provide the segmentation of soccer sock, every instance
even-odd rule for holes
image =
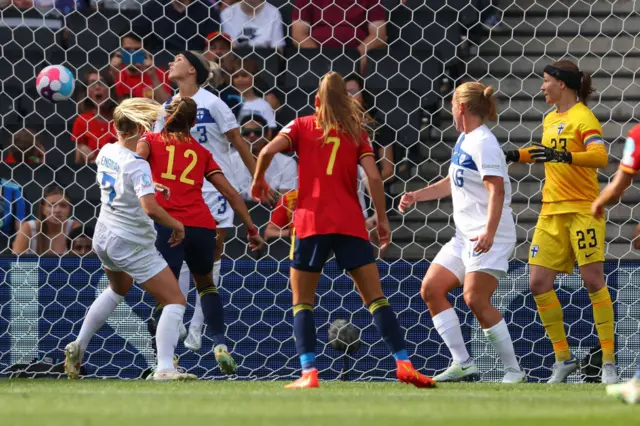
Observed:
[[[180,271],[179,278],[179,286],[182,293],[186,300],[188,298],[188,294],[190,289],[191,279],[191,275],[186,263],[183,263]]]
[[[409,360],[403,333],[400,327],[395,314],[386,297],[382,297],[372,301],[368,307],[373,319],[375,325],[381,335],[383,340],[386,344],[393,355],[396,361],[405,361]]]
[[[205,317],[203,312],[202,305],[201,297],[198,292],[196,295],[196,303],[194,308],[194,312],[190,324],[189,328],[196,328],[200,329],[204,323]]]
[[[615,363],[614,326],[614,313],[610,294],[606,286],[601,289],[593,293],[589,293],[593,309],[593,314],[596,327],[602,350],[602,359],[603,363]]]
[[[298,304],[293,307],[294,323],[294,336],[297,350],[303,371],[307,371],[315,368],[316,331],[313,313],[313,306],[306,304]]]
[[[503,363],[505,369],[510,369],[519,371],[520,367],[516,358],[511,337],[504,319],[502,319],[499,323],[488,329],[483,329],[483,332],[498,354]]]
[[[441,312],[432,318],[433,323],[437,331],[449,349],[454,361],[462,363],[470,359],[470,357],[463,339],[461,328],[458,316],[452,307]]]
[[[174,370],[174,357],[175,349],[177,345],[179,337],[179,325],[183,319],[185,308],[183,305],[175,304],[165,305],[162,311],[162,314],[158,323],[156,337],[158,365],[157,366],[157,371],[170,370]]]
[[[564,327],[562,307],[555,291],[553,289],[548,292],[534,296],[537,307],[542,323],[546,330],[548,336],[552,343],[557,363],[571,359],[571,354],[566,336]]]
[[[202,306],[201,311],[206,320],[209,329],[213,336],[214,347],[225,344],[225,334],[224,311],[223,304],[219,292],[215,286],[212,286],[205,289],[199,293]]]
[[[107,287],[96,299],[91,305],[83,322],[78,336],[77,341],[80,345],[82,352],[85,351],[91,339],[98,329],[104,324],[111,314],[122,301],[124,297],[119,295],[112,290],[111,287]]]

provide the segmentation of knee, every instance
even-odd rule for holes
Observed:
[[[582,277],[584,284],[586,288],[589,293],[593,293],[605,287],[606,285],[604,278],[601,274],[590,273],[588,274],[583,274]]]
[[[531,276],[529,284],[529,287],[533,295],[538,295],[543,294],[553,289],[553,281],[549,282],[548,280],[542,279],[538,277]]]
[[[465,289],[463,293],[463,297],[465,302],[471,311],[475,314],[481,312],[489,306],[490,306],[490,299],[483,295],[475,291]]]
[[[420,293],[423,300],[428,304],[437,300],[446,299],[447,290],[440,287],[434,282],[430,280],[425,280],[421,287]]]

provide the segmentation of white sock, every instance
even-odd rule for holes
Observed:
[[[459,319],[453,308],[449,308],[433,317],[432,320],[436,329],[450,351],[454,361],[461,363],[470,359],[470,356],[466,348],[461,331]]]
[[[202,310],[201,299],[199,293],[196,293],[196,303],[194,308],[194,312],[191,320],[189,328],[196,328],[201,329],[204,323],[204,315]]]
[[[122,301],[124,297],[117,294],[108,286],[95,300],[90,307],[82,324],[77,340],[79,342],[82,352],[84,352],[93,336],[107,320],[111,314]]]
[[[502,319],[499,323],[488,329],[483,329],[483,332],[498,354],[504,365],[505,369],[508,368],[515,370],[520,371],[520,367],[515,356],[513,344],[505,321]]]
[[[179,286],[182,293],[186,300],[188,298],[188,294],[190,289],[191,279],[191,275],[186,263],[187,262],[183,262],[180,272],[179,277]]]
[[[183,319],[185,308],[183,305],[175,304],[171,304],[164,307],[158,324],[156,334],[157,356],[158,360],[157,371],[170,370],[174,369],[173,359],[179,336],[179,325]]]
[[[221,276],[221,260],[219,260],[214,263],[213,270],[213,284],[217,287],[215,288],[220,288]]]

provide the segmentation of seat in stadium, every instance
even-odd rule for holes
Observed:
[[[339,73],[344,76],[354,72],[359,71],[359,52],[355,49],[331,49],[327,48],[313,49],[303,49],[291,48],[287,50],[287,69],[285,75],[285,84],[286,88],[299,88],[307,91],[316,90],[321,77],[330,71],[334,71]]]

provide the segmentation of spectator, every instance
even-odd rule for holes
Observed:
[[[243,0],[233,5],[228,7],[221,13],[222,25],[222,30],[231,36],[234,46],[242,46],[246,45],[258,47],[284,48],[285,44],[282,16],[279,9],[264,0]]]
[[[142,8],[142,4],[146,1],[144,0],[89,0],[93,8],[98,9],[102,8],[116,10],[124,10],[141,12]]]
[[[111,68],[116,84],[116,93],[119,98],[142,97],[153,98],[162,104],[172,97],[173,91],[167,77],[166,69],[154,66],[150,54],[142,49],[141,39],[135,33],[128,33],[121,38],[121,48],[112,55],[111,62]]]
[[[1,178],[0,179],[0,252],[4,252],[10,248],[10,243],[13,239],[20,228],[20,224],[28,215],[26,202],[22,197],[21,187],[14,182]]]
[[[31,129],[25,128],[20,130],[13,135],[11,147],[10,145],[7,150],[4,160],[5,164],[14,165],[24,163],[30,165],[36,165],[44,163],[45,157],[45,150],[38,135],[36,135]]]
[[[270,187],[279,192],[284,193],[297,188],[297,182],[298,176],[297,163],[293,158],[278,152],[274,157],[265,175]],[[269,127],[265,118],[259,115],[255,114],[251,117],[245,117],[241,122],[241,133],[245,141],[250,144],[253,155],[257,156],[262,149],[271,139],[273,135],[273,130]],[[232,153],[232,160],[237,171],[235,178],[237,189],[246,199],[251,199],[249,192],[252,180],[252,176],[243,164],[237,152]]]
[[[269,102],[262,98],[262,92],[257,88],[260,83],[260,79],[255,77],[259,70],[255,61],[249,60],[237,61],[236,71],[232,77],[232,86],[241,97],[242,101],[238,115],[239,122],[244,118],[256,114],[262,116],[273,129],[277,127],[274,110]]]
[[[270,220],[265,230],[264,239],[267,240],[274,238],[288,238],[291,234],[291,228],[298,194],[298,190],[291,190],[281,196],[272,212]]]
[[[218,10],[203,0],[150,0],[144,5],[142,15],[133,20],[133,32],[145,37],[144,43],[146,48],[152,51],[167,50],[181,51],[185,50],[206,51],[206,35],[220,30],[220,19]]]
[[[332,48],[357,48],[363,57],[368,50],[384,47],[387,39],[386,22],[386,12],[378,0],[296,0],[292,16],[292,37],[295,44],[302,48],[318,48],[322,46]]]
[[[67,239],[72,230],[81,226],[79,222],[71,218],[72,207],[69,199],[61,188],[54,183],[44,189],[44,196],[40,203],[36,220],[30,220],[22,223],[13,244],[13,252],[17,255],[25,254],[46,255],[64,255],[67,251]]]
[[[101,74],[96,69],[90,69],[84,73],[83,82],[87,88],[86,95],[82,95],[80,99],[82,113],[74,120],[72,131],[72,140],[76,142],[75,162],[79,164],[94,163],[99,151],[104,145],[117,141],[117,134],[112,119],[116,103],[110,95],[109,87],[111,82],[110,78],[106,73]]]
[[[231,38],[228,34],[220,32],[215,32],[208,35],[209,44],[209,48],[203,55],[206,59],[218,66],[216,72],[216,67],[212,65],[212,70],[215,74],[219,74],[219,78],[214,78],[212,84],[213,90],[230,108],[237,115],[238,110],[241,102],[241,97],[231,85],[231,77],[235,70],[236,63],[234,55],[231,50]]]
[[[75,255],[81,257],[83,257],[92,253],[92,240],[94,233],[94,228],[90,226],[79,226],[71,231],[68,235],[67,242],[67,246],[68,254]]]

